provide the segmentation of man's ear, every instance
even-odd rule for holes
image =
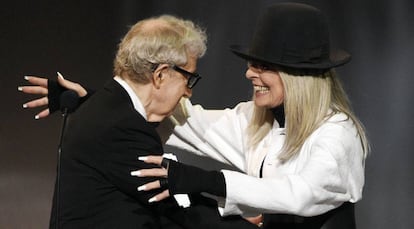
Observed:
[[[166,74],[165,70],[167,70],[170,66],[167,64],[161,64],[153,71],[152,76],[152,80],[155,88],[159,89],[163,81],[163,74]]]

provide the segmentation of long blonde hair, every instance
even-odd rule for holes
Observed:
[[[286,138],[279,159],[284,162],[296,156],[305,141],[323,122],[327,118],[337,113],[341,112],[347,115],[353,122],[356,127],[362,143],[364,154],[368,153],[370,149],[365,130],[362,124],[352,111],[348,98],[334,70],[331,70],[318,76],[297,76],[291,75],[285,72],[278,72],[284,85],[284,106],[286,118]],[[249,146],[255,148],[258,144],[268,133],[272,127],[274,119],[272,112],[267,108],[255,106],[254,112],[250,123],[247,130],[249,138]],[[330,108],[332,112],[328,114]]]

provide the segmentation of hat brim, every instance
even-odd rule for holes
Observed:
[[[315,63],[286,63],[269,60],[263,57],[252,54],[250,54],[247,47],[238,45],[231,45],[230,50],[236,55],[248,61],[256,61],[265,63],[272,64],[283,67],[287,67],[295,69],[320,69],[318,70],[328,69],[341,66],[345,64],[351,60],[351,55],[347,52],[343,50],[339,49],[331,51],[330,55],[329,60],[323,62]]]

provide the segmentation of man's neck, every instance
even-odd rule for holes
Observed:
[[[139,84],[132,81],[128,79],[123,79],[132,89],[142,104],[145,110],[148,122],[158,122],[162,121],[165,117],[157,114],[153,112],[154,106],[156,106],[154,103],[152,93],[154,89],[151,83],[145,84]]]

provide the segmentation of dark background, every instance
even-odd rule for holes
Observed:
[[[256,18],[264,7],[278,1],[240,0],[212,0],[196,1],[192,0],[102,1],[5,1],[0,5],[0,83],[1,97],[0,136],[0,228],[46,228],[48,224],[56,166],[57,145],[62,118],[57,113],[45,120],[34,120],[35,110],[23,111],[22,104],[32,98],[17,91],[17,86],[24,84],[23,76],[31,74],[55,78],[57,70],[68,78],[96,88],[112,77],[112,62],[117,44],[130,25],[143,18],[166,13],[193,20],[207,29],[209,38],[207,55],[199,62],[198,70],[204,77],[194,91],[193,102],[202,104],[208,108],[219,108],[230,107],[243,100],[249,100],[252,88],[244,77],[245,63],[231,54],[228,49],[229,44],[244,44],[250,39]],[[413,81],[414,37],[414,2],[410,0],[309,0],[304,2],[316,6],[326,13],[330,21],[335,46],[340,46],[353,54],[353,60],[347,65],[338,69],[357,114],[366,125],[373,149],[366,163],[366,183],[363,199],[357,205],[356,215],[359,228],[414,228],[414,200],[413,196],[414,176],[411,164],[414,160],[413,150],[414,140],[413,108],[414,102]]]

